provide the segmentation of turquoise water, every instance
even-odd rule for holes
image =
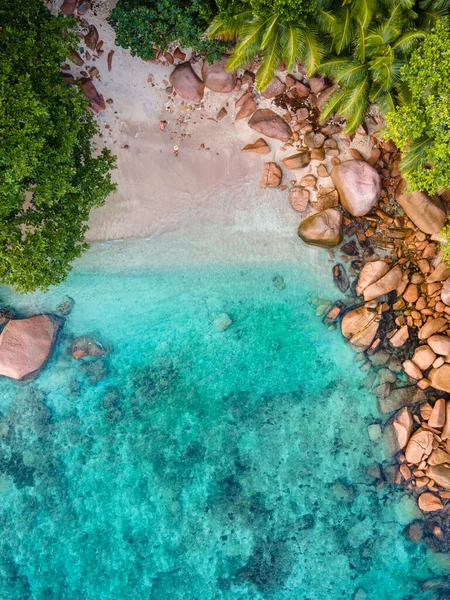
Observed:
[[[366,468],[383,460],[382,442],[370,442],[366,426],[380,421],[374,397],[361,385],[364,375],[354,367],[353,356],[337,332],[329,333],[306,299],[318,293],[336,299],[339,295],[311,264],[194,270],[95,272],[77,269],[65,284],[46,295],[20,298],[3,289],[0,298],[26,314],[53,309],[67,293],[76,303],[66,321],[55,355],[36,381],[24,385],[0,380],[0,437],[2,457],[0,465],[0,599],[14,599],[252,599],[315,600],[359,598],[399,600],[436,597],[420,591],[422,580],[449,572],[447,557],[437,558],[402,535],[405,524],[420,515],[401,489],[385,485],[378,488]],[[94,332],[113,349],[107,358],[75,361],[69,353],[71,337]],[[228,313],[233,324],[219,332],[213,322],[220,313]],[[281,276],[286,287],[273,285],[275,276]]]

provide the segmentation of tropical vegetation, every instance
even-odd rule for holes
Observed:
[[[226,46],[218,40],[208,38],[203,34],[211,21],[217,13],[218,7],[214,0],[120,0],[110,14],[109,21],[116,31],[116,44],[130,50],[132,55],[137,55],[146,60],[154,59],[156,49],[166,51],[172,43],[191,48],[205,55],[211,61],[218,58]],[[231,1],[231,6],[227,10],[240,9],[240,4]]]
[[[75,21],[53,16],[40,0],[0,0],[0,152],[0,281],[22,292],[44,289],[63,280],[70,270],[72,261],[88,247],[84,241],[90,209],[102,204],[105,198],[114,188],[110,175],[114,159],[106,149],[94,156],[90,140],[96,131],[93,119],[87,112],[87,99],[78,87],[70,87],[60,75],[60,66],[69,55],[70,47],[77,39],[74,33]]]
[[[405,90],[405,103],[388,114],[386,135],[392,139],[402,152],[401,169],[411,188],[425,190],[432,195],[450,187],[450,30],[444,23],[439,22],[433,31],[412,54],[408,63],[401,71],[401,77]]]
[[[414,49],[437,22],[448,14],[447,2],[443,0],[326,0],[307,1],[289,0],[268,3],[259,0],[247,10],[234,15],[216,15],[209,30],[210,36],[228,40],[236,38],[237,42],[228,64],[230,70],[244,65],[256,57],[262,58],[257,76],[257,87],[263,90],[271,80],[278,65],[283,61],[288,69],[301,60],[309,76],[317,72],[333,79],[338,86],[323,108],[322,120],[336,113],[346,118],[346,132],[354,132],[362,122],[371,103],[377,103],[383,115],[392,110],[402,99],[400,72]]]

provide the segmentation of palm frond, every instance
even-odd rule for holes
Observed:
[[[373,81],[379,85],[383,91],[388,91],[397,85],[400,80],[400,70],[404,63],[400,60],[394,58],[393,54],[386,56],[380,56],[369,63],[369,68]]]
[[[382,114],[385,115],[395,109],[395,100],[393,95],[390,91],[386,91],[383,87],[378,84],[373,84],[370,91],[369,97],[370,101],[377,104]]]
[[[334,39],[334,43],[337,54],[340,54],[349,44],[353,36],[353,23],[350,12],[350,8],[344,8],[341,12],[336,27],[338,28],[330,33]]]
[[[355,131],[364,119],[369,103],[369,75],[367,73],[365,78],[357,85],[346,89],[345,99],[340,106],[339,113],[346,117],[347,121],[345,131],[349,133]]]
[[[418,167],[422,167],[427,161],[427,148],[433,141],[427,136],[423,136],[412,143],[406,152],[404,152],[401,162],[401,170],[406,176]]]
[[[234,50],[227,63],[226,68],[229,71],[235,70],[240,67],[245,65],[249,62],[260,52],[262,45],[262,40],[264,35],[267,18],[260,18],[258,19],[254,19],[243,26],[239,37],[239,41]]]
[[[284,61],[288,70],[292,69],[300,57],[300,38],[302,31],[298,26],[291,22],[283,25],[280,29],[280,41],[282,58]]]
[[[337,25],[338,17],[335,11],[331,10],[319,10],[316,15],[316,19],[319,26],[321,30],[326,32],[331,33],[337,29]]]
[[[406,32],[397,39],[397,40],[392,46],[393,50],[396,50],[403,55],[410,54],[414,48],[418,45],[418,43],[424,39],[426,35],[426,31],[422,30],[413,30]]]
[[[359,22],[362,28],[366,28],[370,23],[376,7],[376,0],[355,0],[352,4],[350,9],[351,15],[355,20]]]
[[[332,77],[336,83],[346,85],[355,85],[361,81],[367,75],[367,66],[349,57],[340,57],[336,59],[322,63],[320,67],[320,72],[324,75]]]
[[[354,45],[354,53],[357,59],[362,62],[365,62],[366,56],[366,29],[358,19],[357,22],[357,32],[355,36]]]
[[[278,26],[278,19],[280,18],[275,14],[268,18],[265,24],[265,29],[264,34],[262,38],[261,45],[261,49],[263,49],[269,45],[272,41],[272,38],[277,35],[276,31]]]
[[[304,29],[299,37],[300,41],[299,53],[308,76],[312,76],[317,72],[322,59],[324,55],[324,48],[322,43],[319,39],[317,28],[310,26]]]
[[[217,37],[224,40],[232,40],[236,38],[244,25],[253,19],[253,13],[250,11],[244,11],[232,17],[226,18],[222,18],[218,16],[215,17],[207,31],[207,34],[209,38]]]
[[[341,105],[346,95],[346,89],[339,89],[332,93],[325,103],[322,109],[321,113],[320,118],[322,122],[326,122],[332,115],[338,112]]]
[[[439,9],[428,8],[424,10],[419,10],[419,23],[421,28],[428,30],[433,29],[439,20],[448,19],[449,13],[449,9],[446,7],[443,8]]]
[[[263,53],[263,59],[258,69],[256,76],[256,88],[261,91],[265,89],[274,78],[275,72],[281,61],[280,34],[278,30],[274,30],[268,41]]]

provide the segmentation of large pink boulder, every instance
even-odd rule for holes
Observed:
[[[446,211],[442,202],[439,197],[429,197],[425,192],[416,191],[409,193],[405,191],[405,184],[400,184],[396,199],[407,215],[420,230],[428,234],[436,234],[440,232],[443,227],[446,220]]]
[[[254,113],[248,123],[249,126],[267,137],[278,139],[282,141],[289,141],[292,135],[291,129],[287,122],[279,115],[270,109],[257,109]]]
[[[298,231],[299,237],[305,242],[310,245],[327,248],[331,248],[341,244],[343,237],[343,219],[342,214],[338,209],[330,208],[325,210],[315,213],[303,220],[300,224]]]
[[[13,319],[6,324],[0,336],[0,375],[19,380],[32,378],[39,372],[51,354],[57,332],[61,323],[61,318],[45,315],[40,315],[24,319]]]
[[[169,78],[170,82],[178,94],[185,99],[197,103],[203,99],[205,86],[201,79],[197,75],[189,62],[184,62],[176,66]]]
[[[61,10],[64,15],[69,16],[73,14],[75,10],[78,3],[78,0],[64,0],[61,6]]]
[[[237,76],[235,71],[228,72],[224,69],[229,58],[227,55],[223,55],[220,60],[215,61],[210,65],[207,60],[204,60],[201,73],[205,86],[213,91],[223,93],[229,93],[235,88]]]
[[[376,304],[373,306],[369,304],[365,304],[353,309],[346,313],[341,322],[341,331],[343,335],[355,350],[364,350],[369,347],[377,334],[381,318],[381,304]]]
[[[99,94],[92,81],[88,78],[83,78],[81,81],[81,87],[89,101],[89,106],[97,113],[106,108],[106,103],[105,103],[103,95]]]
[[[381,194],[381,182],[380,177],[376,170],[364,161],[354,160],[350,160],[334,166],[331,173],[332,180],[339,193],[341,205],[351,214],[356,217],[368,214],[374,207]]]

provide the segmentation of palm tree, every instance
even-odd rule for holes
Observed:
[[[448,14],[447,0],[421,0],[417,8],[415,0],[347,0],[339,1],[340,6],[336,7],[336,0],[320,0],[317,18],[321,28],[328,33],[330,40],[330,51],[319,67],[319,73],[332,78],[339,87],[330,97],[324,106],[321,117],[324,121],[336,113],[346,118],[345,131],[350,133],[355,131],[362,122],[371,103],[377,103],[383,115],[393,110],[398,103],[406,99],[407,90],[402,90],[400,78],[401,68],[405,64],[412,51],[436,22]]]
[[[272,80],[279,65],[284,62],[287,69],[292,69],[300,59],[303,63],[308,74],[312,75],[317,72],[319,65],[324,53],[323,45],[319,40],[318,29],[313,23],[297,23],[285,20],[278,14],[260,16],[247,11],[230,18],[216,17],[210,27],[208,33],[210,37],[218,37],[225,40],[237,40],[237,44],[227,64],[227,70],[234,70],[247,64],[260,55],[262,59],[256,77],[256,88],[263,91]]]

